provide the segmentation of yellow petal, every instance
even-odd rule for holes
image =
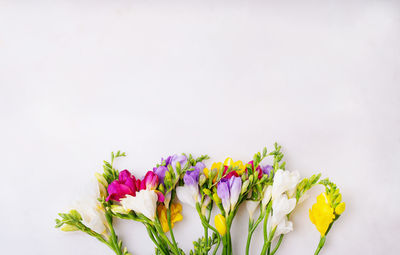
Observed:
[[[204,174],[208,179],[209,175],[209,169],[208,168],[204,168],[203,171]]]
[[[321,236],[324,236],[327,230],[335,217],[333,208],[328,204],[326,194],[322,193],[317,197],[317,201],[312,207],[309,211],[309,216],[311,221],[316,227],[319,232],[320,232]]]
[[[224,165],[229,167],[229,166],[233,165],[233,161],[232,158],[229,157],[225,159],[224,164]]]
[[[335,213],[338,215],[340,215],[344,212],[345,208],[345,204],[346,203],[342,202],[335,208]]]
[[[226,234],[226,221],[224,216],[220,214],[217,214],[214,219],[216,228],[220,235],[223,236]]]

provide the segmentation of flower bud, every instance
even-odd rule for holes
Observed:
[[[214,219],[215,225],[217,230],[221,236],[224,236],[226,233],[226,221],[224,216],[220,214],[217,214]]]
[[[251,175],[248,180],[249,180],[250,183],[252,183],[254,179],[253,175]]]
[[[75,231],[80,230],[75,226],[67,224],[66,224],[65,223],[61,229],[62,231],[67,232]]]
[[[243,184],[241,190],[241,194],[244,194],[246,192],[249,185],[249,180],[246,180]]]
[[[342,202],[335,208],[335,213],[338,215],[340,215],[344,212],[345,208],[345,204],[346,203]]]
[[[209,189],[205,188],[203,189],[203,193],[209,196],[211,195],[211,191]]]
[[[213,200],[218,204],[221,203],[221,199],[218,197],[217,193],[214,193],[212,196]]]
[[[125,208],[119,205],[111,205],[111,211],[116,214],[116,213],[123,214],[128,214],[130,210],[123,209]]]
[[[205,183],[207,179],[204,174],[200,174],[199,179],[199,186],[201,186]]]

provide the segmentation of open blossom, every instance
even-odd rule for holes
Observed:
[[[154,220],[156,211],[158,197],[155,191],[153,190],[148,190],[144,189],[146,190],[141,190],[137,192],[136,191],[136,196],[127,195],[125,198],[121,199],[121,203],[125,210],[132,210],[138,213],[142,214],[151,220]]]
[[[274,176],[274,181],[272,189],[272,198],[273,200],[278,197],[283,193],[287,192],[290,197],[294,195],[297,185],[298,184],[300,180],[300,176],[298,172],[296,171],[292,172],[284,170],[278,169],[280,170],[277,170]]]
[[[126,195],[130,195],[135,196],[136,190],[137,190],[136,185],[136,179],[128,170],[124,170],[119,173],[119,176],[118,180],[113,181],[107,188],[109,196],[106,199],[106,201],[112,200],[116,201],[120,201],[120,199],[125,197]]]
[[[183,218],[181,214],[182,208],[181,204],[177,203],[172,203],[174,204],[171,204],[170,212],[171,216],[171,225],[172,229],[174,227],[174,223],[182,220]],[[160,204],[157,209],[158,217],[160,221],[164,232],[168,232],[169,231],[169,227],[167,213],[167,208],[162,204]]]
[[[176,188],[176,192],[177,196],[180,201],[189,205],[195,208],[196,207],[196,203],[199,202],[200,198],[199,187],[198,188],[199,176],[200,173],[205,167],[204,163],[198,162],[192,171],[187,171],[183,177],[184,185]]]
[[[92,183],[94,184],[89,186],[90,190],[89,195],[81,200],[75,203],[73,207],[76,211],[78,211],[82,218],[82,223],[96,232],[102,234],[106,233],[107,229],[106,228],[107,222],[105,216],[105,212],[102,206],[98,200],[97,200],[100,196],[100,190],[97,184]],[[93,190],[92,188],[93,185]]]
[[[239,196],[241,192],[242,181],[240,177],[238,177],[232,176],[230,179],[224,178],[219,181],[217,188],[217,193],[218,197],[222,200],[222,205],[227,215],[231,209],[232,211],[238,200]]]
[[[332,223],[335,217],[334,213],[334,209],[330,206],[326,193],[322,193],[317,197],[317,201],[312,207],[309,211],[309,216],[311,221],[316,227],[319,232],[320,232],[321,236],[324,236],[331,223]]]
[[[269,218],[267,223],[267,227],[269,234],[276,226],[276,230],[273,239],[281,234],[285,234],[293,230],[292,223],[287,220],[287,215],[292,212],[296,205],[296,198],[290,198],[289,200],[286,194],[282,194],[278,197],[272,201],[272,212],[269,216]]]
[[[176,154],[168,157],[166,158],[168,159],[161,159],[161,163],[162,165],[153,168],[153,172],[158,176],[159,180],[160,183],[164,184],[165,175],[168,170],[168,166],[171,165],[171,166],[175,171],[177,162],[179,162],[182,168],[186,165],[187,161],[187,157],[184,155],[178,155]]]

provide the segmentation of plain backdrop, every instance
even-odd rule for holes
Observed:
[[[394,1],[149,1],[118,0],[74,1],[24,1],[0,0],[0,151],[1,157],[0,254],[113,254],[110,249],[93,238],[80,233],[65,233],[53,228],[57,214],[85,196],[96,171],[101,171],[102,159],[108,159],[111,151],[124,150],[129,156],[117,162],[118,169],[130,169],[139,177],[149,170],[164,156],[174,153],[210,154],[209,163],[222,160],[227,156],[246,161],[265,146],[271,148],[275,141],[283,145],[288,170],[298,170],[304,177],[320,172],[338,184],[348,207],[330,233],[322,254],[398,254],[400,231],[400,162],[400,1]],[[319,240],[319,234],[309,220],[308,211],[322,188],[314,188],[310,199],[296,209],[293,215],[294,231],[286,236],[278,254],[313,254]],[[117,232],[134,255],[154,253],[153,246],[141,224],[117,220]],[[176,238],[183,249],[190,251],[193,241],[202,235],[201,225],[192,207],[183,206],[184,220],[175,225]],[[234,254],[243,254],[247,229],[247,213],[243,207],[239,212],[233,230]],[[251,254],[259,254],[262,243],[261,233],[257,232],[252,244]]]

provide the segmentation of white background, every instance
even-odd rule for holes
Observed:
[[[165,155],[183,152],[199,155],[207,152],[216,162],[228,156],[246,161],[266,144],[269,148],[276,141],[283,145],[289,170],[299,170],[303,177],[319,171],[337,182],[347,203],[347,209],[328,236],[328,241],[321,254],[397,254],[399,249],[400,223],[399,188],[400,124],[400,1],[251,1],[13,1],[0,0],[0,67],[1,157],[0,254],[113,254],[108,248],[91,237],[78,233],[64,233],[54,228],[54,218],[73,203],[83,197],[95,171],[100,171],[102,160],[109,158],[110,151],[120,149],[127,152],[129,157],[118,162],[119,169],[128,168],[140,177]],[[320,189],[314,189],[310,200],[296,209],[293,219],[295,231],[286,236],[278,254],[312,254],[320,237],[308,218],[308,211]],[[153,246],[141,225],[133,222],[117,221],[118,232],[133,254],[152,254]],[[175,230],[179,243],[187,252],[202,233],[199,221],[191,208],[184,206],[184,220],[176,224]],[[247,224],[246,211],[241,209],[233,230],[234,254],[243,254]],[[261,244],[259,232],[252,245],[252,254],[258,254]]]

